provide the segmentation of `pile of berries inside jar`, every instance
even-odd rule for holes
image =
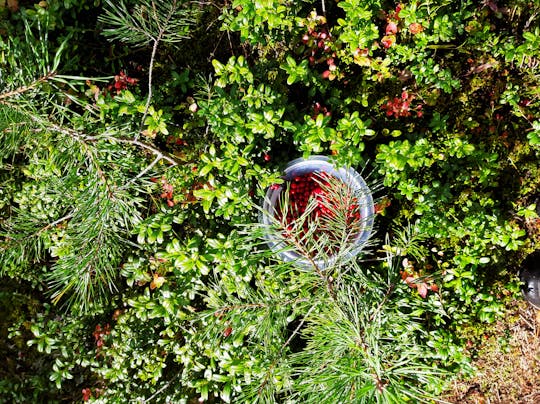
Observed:
[[[324,172],[312,172],[293,177],[284,188],[285,194],[276,208],[276,218],[286,225],[288,230],[292,230],[295,226],[302,225],[301,236],[305,234],[314,222],[318,230],[331,232],[331,223],[339,222],[342,226],[347,226],[352,233],[360,230],[361,216],[358,201],[348,186],[336,178]],[[317,232],[314,238],[318,238]]]

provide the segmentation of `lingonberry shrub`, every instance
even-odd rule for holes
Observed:
[[[381,106],[382,109],[385,110],[387,116],[390,117],[400,118],[401,117],[410,117],[413,113],[419,118],[423,116],[422,108],[422,104],[412,105],[415,98],[415,95],[410,94],[406,91],[402,91],[401,97],[395,97],[391,100],[388,101]]]
[[[128,87],[137,85],[139,79],[127,76],[124,71],[120,71],[119,74],[114,76],[114,83],[107,85],[107,89],[110,93],[114,90],[116,94],[120,94],[121,90],[126,90]]]

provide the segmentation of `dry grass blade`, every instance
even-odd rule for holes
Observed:
[[[492,334],[488,336],[478,350],[478,358],[473,362],[480,372],[474,379],[465,381],[457,381],[454,385],[453,391],[449,392],[446,399],[453,403],[466,404],[534,404],[540,402],[540,312],[536,310],[522,301],[514,301],[512,310],[505,319],[498,322]]]

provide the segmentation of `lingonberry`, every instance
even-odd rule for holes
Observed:
[[[339,216],[345,223],[346,227],[360,230],[361,218],[360,207],[357,199],[348,192],[340,192],[331,188],[337,186],[347,186],[325,172],[313,172],[294,177],[289,181],[289,185],[284,192],[287,192],[287,197],[282,199],[282,203],[287,203],[287,206],[278,205],[276,209],[276,218],[285,224],[287,230],[283,233],[285,237],[293,237],[295,227],[302,230],[299,235],[302,240],[312,224],[317,225],[317,240],[321,231],[328,233],[329,239],[333,239],[334,235],[330,233],[328,223]],[[306,211],[309,207],[310,214],[306,216]]]
[[[423,31],[423,27],[421,24],[417,23],[411,23],[408,28],[410,33],[414,35],[416,35],[422,32]]]
[[[396,39],[395,35],[391,34],[393,35],[385,35],[381,40],[381,42],[384,48],[387,49],[389,48],[395,43]]]
[[[387,24],[385,32],[386,35],[391,35],[396,34],[398,30],[397,25],[395,22],[391,21]]]

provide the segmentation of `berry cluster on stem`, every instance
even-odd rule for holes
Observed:
[[[333,38],[327,26],[326,17],[318,15],[313,11],[308,18],[309,24],[307,31],[302,38],[302,42],[306,48],[305,53],[311,66],[326,64],[325,69],[322,73],[322,77],[326,79],[332,80],[337,77],[336,53],[333,49]]]

